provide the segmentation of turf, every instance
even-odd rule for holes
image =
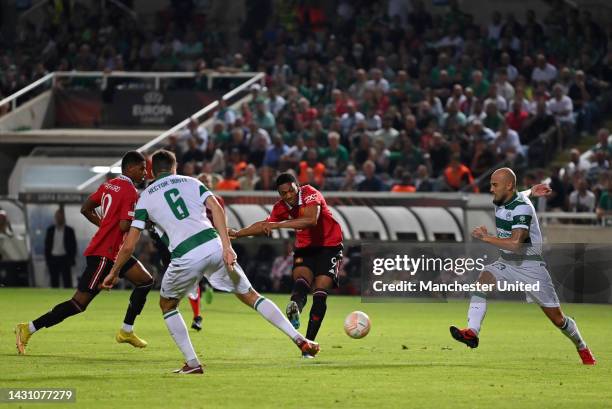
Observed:
[[[150,343],[144,351],[115,343],[114,336],[122,320],[129,293],[118,290],[103,294],[91,304],[86,312],[50,329],[44,329],[32,337],[25,357],[15,353],[13,329],[15,323],[35,318],[72,294],[64,290],[20,289],[0,289],[0,388],[76,388],[77,404],[54,404],[53,407],[86,408],[132,407],[137,408],[426,408],[587,408],[610,407],[612,400],[612,342],[612,308],[608,305],[564,305],[565,311],[574,317],[599,361],[596,367],[582,366],[573,346],[543,315],[534,305],[494,302],[490,304],[479,349],[470,350],[452,340],[448,332],[449,324],[464,325],[467,302],[436,303],[362,304],[359,298],[330,296],[327,316],[318,337],[323,349],[316,360],[300,360],[297,348],[259,316],[230,295],[216,294],[212,305],[204,305],[204,330],[200,333],[191,332],[194,347],[207,366],[205,376],[181,376],[168,373],[182,364],[181,355],[168,334],[157,305],[157,294],[151,294],[148,304],[136,323],[136,332]],[[348,338],[342,331],[343,318],[351,311],[359,309],[369,313],[373,324],[371,333],[361,341]],[[274,295],[272,299],[284,308],[286,297]],[[185,302],[181,308],[186,319],[190,319],[189,305]]]

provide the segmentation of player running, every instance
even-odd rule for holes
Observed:
[[[273,302],[259,295],[252,287],[239,264],[228,236],[224,211],[208,188],[195,178],[176,175],[176,158],[172,152],[160,150],[152,155],[152,169],[156,180],[142,192],[135,209],[135,218],[117,257],[116,263],[104,280],[103,287],[110,288],[116,283],[123,264],[128,261],[146,224],[150,220],[163,233],[171,254],[171,261],[163,277],[160,293],[160,305],[167,328],[185,359],[185,365],[174,373],[189,374],[203,374],[203,368],[194,350],[182,316],[177,308],[180,300],[205,276],[212,286],[220,290],[234,292],[242,302],[252,307],[271,323],[288,335],[301,351],[315,355],[319,350],[319,344],[308,340],[296,331]],[[213,216],[214,227],[204,213],[204,208],[210,209]]]
[[[503,281],[511,283],[539,284],[539,291],[526,291],[528,300],[535,300],[545,314],[574,344],[584,365],[594,365],[596,361],[581,335],[575,321],[563,313],[553,284],[543,259],[541,245],[543,241],[535,209],[528,197],[516,192],[516,176],[510,168],[501,168],[492,173],[490,190],[494,196],[497,236],[490,236],[485,226],[476,227],[472,233],[472,237],[500,248],[500,259],[485,267],[478,280],[482,284],[494,284]],[[468,327],[463,330],[451,325],[450,331],[453,338],[471,348],[476,348],[479,343],[479,334],[487,309],[486,294],[482,292],[473,292],[468,313]]]
[[[30,338],[37,330],[51,327],[74,315],[83,312],[100,291],[99,286],[105,276],[112,268],[126,231],[128,231],[134,214],[134,207],[139,195],[135,186],[143,181],[146,174],[146,164],[145,157],[137,151],[129,151],[123,156],[121,166],[122,174],[104,183],[86,200],[80,211],[90,222],[100,227],[83,253],[87,260],[86,268],[78,283],[77,290],[71,299],[57,305],[45,314],[31,322],[18,324],[15,329],[17,351],[23,355]],[[119,276],[125,278],[135,286],[131,294],[123,325],[115,337],[118,343],[129,343],[135,347],[144,348],[148,343],[132,332],[136,316],[140,314],[145,304],[147,295],[154,284],[152,276],[136,258],[132,257],[121,268]],[[101,217],[94,210],[101,206]]]
[[[229,229],[230,237],[235,238],[265,234],[270,234],[273,229],[288,228],[296,230],[296,241],[293,271],[294,287],[286,311],[287,317],[296,329],[300,327],[300,314],[307,302],[307,295],[314,286],[313,297],[306,337],[314,341],[320,328],[327,309],[326,301],[329,289],[338,286],[338,270],[343,257],[342,232],[340,225],[334,218],[321,193],[310,185],[300,186],[294,176],[288,172],[277,176],[276,186],[281,199],[276,202],[269,217],[265,220],[257,222],[248,227],[238,230]],[[302,354],[306,358],[313,358],[308,354]]]

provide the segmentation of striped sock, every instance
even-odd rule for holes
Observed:
[[[468,312],[468,328],[472,329],[477,335],[479,334],[481,327],[483,321],[486,314],[487,307],[486,300],[486,294],[482,292],[473,292],[472,295]]]
[[[268,321],[282,331],[295,342],[303,339],[303,336],[296,331],[285,316],[273,302],[263,297],[259,297],[254,304],[253,308]]]
[[[190,367],[195,367],[200,364],[191,342],[187,329],[181,314],[178,310],[172,310],[164,313],[164,319],[167,327],[178,348],[180,349],[184,356],[185,360]]]
[[[586,348],[586,344],[582,337],[575,321],[570,317],[566,315],[564,325],[560,329],[564,335],[568,337],[574,344],[578,349],[582,349]]]

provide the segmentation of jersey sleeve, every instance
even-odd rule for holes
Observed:
[[[138,199],[137,191],[133,190],[123,196],[121,202],[121,206],[119,210],[119,219],[122,220],[130,220],[130,221],[134,219],[134,214],[135,205]]]
[[[526,204],[524,205],[520,205],[515,208],[512,214],[513,218],[512,223],[512,229],[524,229],[529,230],[532,219],[534,217],[534,213],[532,207]]]
[[[319,205],[323,204],[323,197],[321,193],[317,190],[309,186],[305,186],[302,191],[302,202],[301,206],[304,207]]]
[[[214,194],[202,183],[199,181],[197,181],[199,194],[200,199],[202,203],[205,203],[206,199]]]
[[[104,184],[101,184],[96,191],[91,194],[88,198],[90,200],[99,205],[101,204],[102,196],[104,188]]]
[[[283,204],[279,201],[274,205],[272,210],[270,214],[266,220],[268,222],[277,222],[286,220],[286,213],[284,209],[283,208]]]
[[[136,229],[144,230],[146,225],[146,221],[149,220],[149,215],[143,200],[142,195],[136,204],[134,212],[134,219],[132,220],[131,227],[138,228]]]

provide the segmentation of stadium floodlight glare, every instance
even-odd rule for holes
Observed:
[[[109,173],[117,174],[121,173],[121,167],[119,166],[110,167],[108,166],[95,166],[91,168],[92,172],[100,174],[105,174],[111,172]]]

